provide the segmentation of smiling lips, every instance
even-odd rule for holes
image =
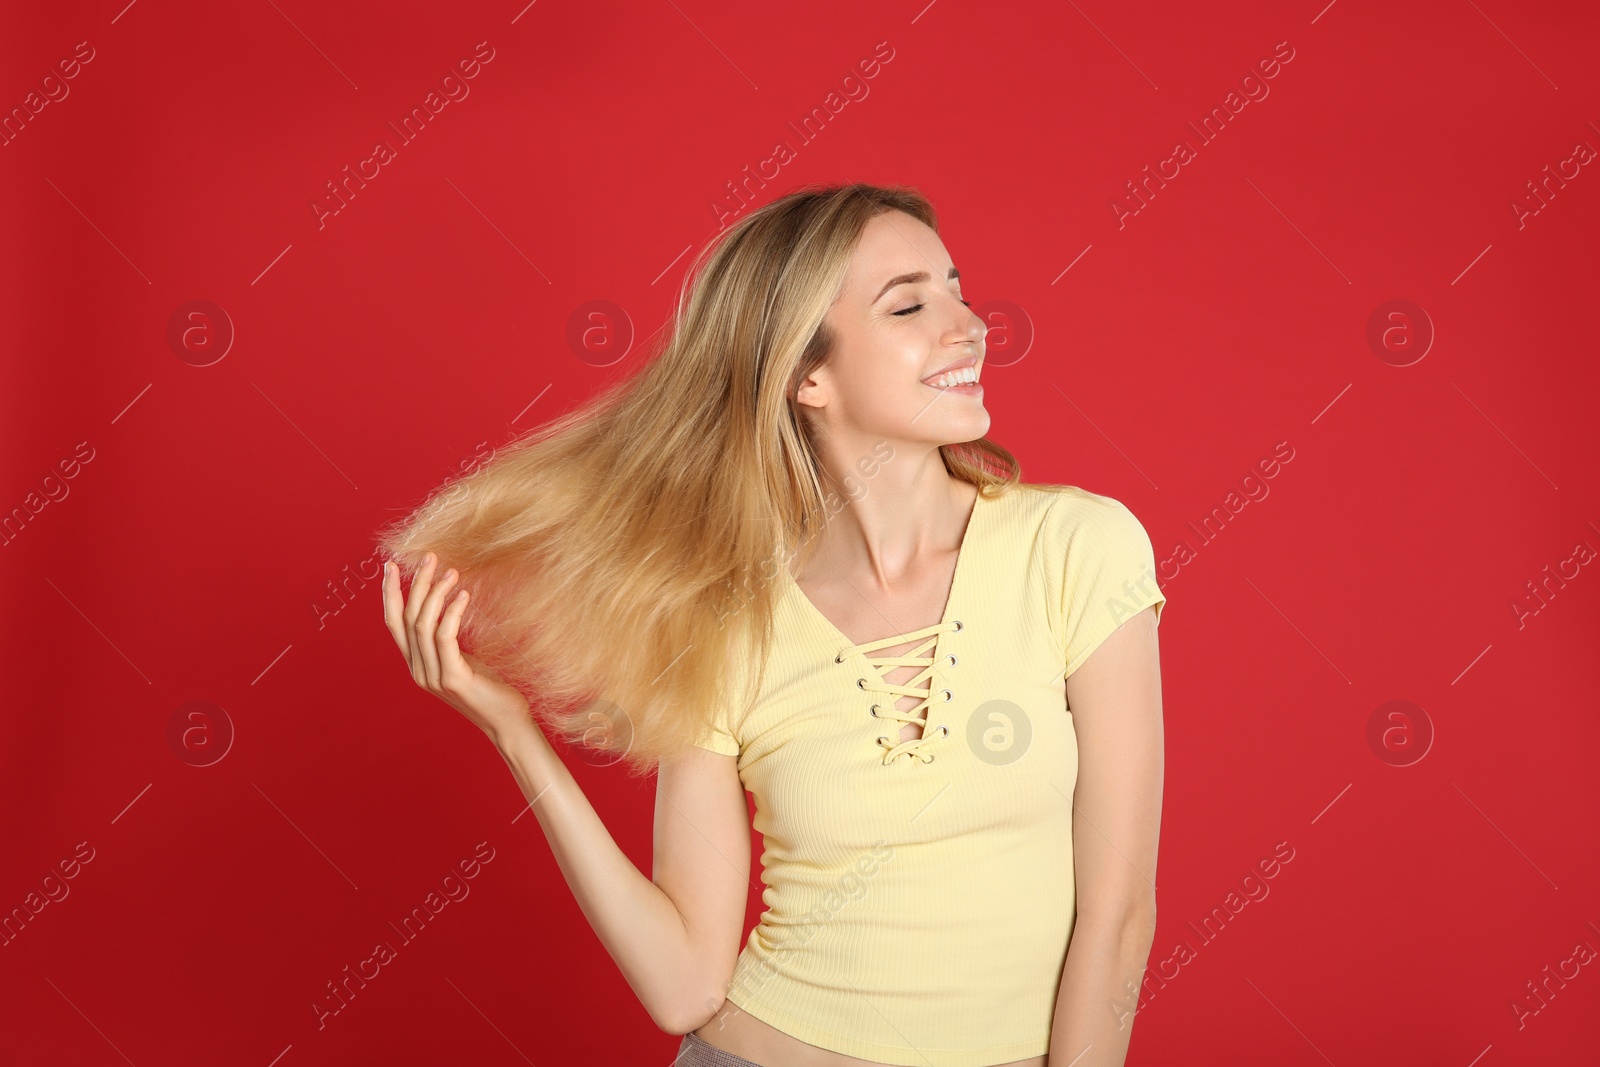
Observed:
[[[978,381],[980,369],[976,357],[968,357],[942,369],[934,375],[922,380],[924,384],[943,389],[957,387],[964,385],[974,384]]]

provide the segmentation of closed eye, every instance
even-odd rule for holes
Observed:
[[[891,313],[897,316],[907,316],[913,314],[922,309],[925,305],[920,303],[910,307]],[[964,299],[961,302],[967,307],[971,308],[971,302]]]

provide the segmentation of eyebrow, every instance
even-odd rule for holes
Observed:
[[[910,273],[902,274],[890,279],[873,299],[870,303],[875,304],[891,289],[900,284],[910,284],[925,283],[932,280],[931,274],[925,270]],[[949,269],[947,280],[960,279],[960,271],[953,266]]]

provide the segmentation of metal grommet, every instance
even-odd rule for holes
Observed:
[[[866,679],[862,678],[858,678],[857,682],[858,688],[865,690],[865,683]]]
[[[881,743],[881,742],[885,742],[888,740],[886,736],[879,736],[877,740]]]
[[[869,712],[874,718],[878,718],[877,710],[880,706],[874,703],[869,710]]]
[[[957,658],[955,654],[949,654],[947,657],[948,661],[948,665],[954,667],[957,663]]]
[[[945,694],[945,702],[949,702],[954,698],[952,693],[949,689],[945,689],[941,691]]]
[[[843,663],[842,655],[836,655],[834,662],[837,664]]]
[[[935,757],[934,754],[927,754],[926,758],[923,759],[924,764],[928,764],[934,761]]]
[[[963,628],[963,623],[959,620],[954,620],[955,632],[960,632]]]
[[[947,725],[942,724],[937,728],[944,734],[942,735],[948,736],[949,730]]]

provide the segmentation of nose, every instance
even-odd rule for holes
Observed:
[[[984,342],[989,328],[980,316],[969,308],[964,330],[965,337],[969,343],[980,344]]]

